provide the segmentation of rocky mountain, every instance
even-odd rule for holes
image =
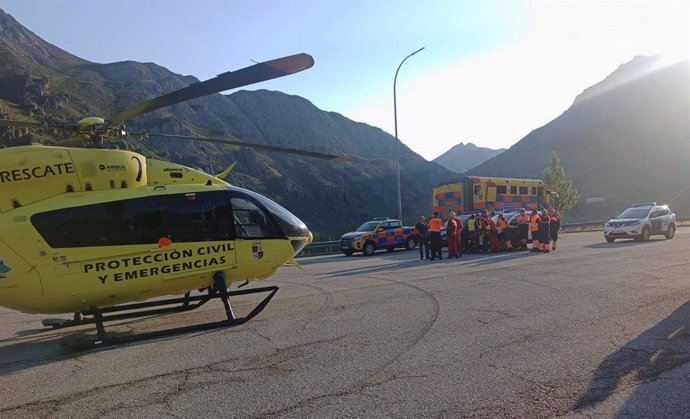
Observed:
[[[472,143],[459,143],[432,161],[456,173],[463,173],[479,165],[485,161],[505,151],[507,149],[494,149],[479,147]]]
[[[165,159],[217,173],[233,162],[239,162],[229,181],[275,199],[306,222],[319,239],[333,238],[371,216],[397,214],[395,139],[378,128],[352,121],[339,114],[320,110],[304,98],[271,91],[238,91],[229,95],[217,94],[164,108],[128,121],[131,131],[219,136],[232,135],[249,141],[354,156],[352,163],[337,163],[198,142],[156,139],[117,141],[108,146],[138,150],[147,156]],[[569,220],[604,218],[632,202],[650,200],[669,202],[679,215],[690,215],[690,196],[686,179],[690,179],[689,74],[688,62],[660,68],[655,57],[636,57],[599,83],[584,91],[562,115],[528,135],[509,149],[468,172],[472,174],[513,177],[540,177],[553,149],[559,154],[569,175],[583,195],[582,201],[568,215]],[[130,105],[178,89],[198,81],[195,77],[178,75],[156,64],[129,61],[105,64],[88,62],[44,41],[0,10],[0,117],[54,123],[73,123],[83,116],[110,116]],[[458,174],[422,158],[403,145],[400,149],[403,208],[406,223],[412,223],[418,214],[430,211],[430,192],[435,185],[458,178]],[[58,133],[31,131],[25,128],[0,128],[0,147],[55,140]]]
[[[540,177],[552,151],[556,151],[560,156],[569,177],[580,191],[582,199],[568,215],[571,220],[604,219],[634,202],[656,201],[670,204],[677,214],[690,216],[690,189],[688,185],[690,174],[690,66],[687,61],[665,66],[660,65],[659,57],[644,57],[640,56],[623,65],[601,82],[585,90],[564,113],[544,126],[533,131],[505,152],[470,170],[471,174],[520,177]]]
[[[147,156],[172,161],[216,173],[237,160],[238,164],[229,179],[233,183],[271,197],[305,221],[318,239],[336,238],[343,232],[374,216],[384,215],[393,216],[397,213],[395,138],[378,128],[352,121],[339,114],[320,110],[304,98],[267,90],[240,91],[227,95],[216,94],[175,105],[140,116],[127,123],[131,131],[220,137],[230,135],[252,142],[292,147],[354,157],[349,164],[256,151],[252,149],[188,141],[158,139],[117,141],[107,146],[137,150]],[[84,116],[110,116],[128,106],[186,86],[197,81],[194,77],[177,75],[156,64],[129,61],[106,64],[96,64],[74,56],[41,39],[0,10],[0,118],[63,123],[72,123]],[[418,214],[430,212],[431,191],[439,182],[452,179],[455,175],[446,169],[421,157],[403,145],[400,149],[402,194],[405,222],[412,223]],[[54,140],[58,133],[34,132],[24,128],[0,128],[0,147]]]

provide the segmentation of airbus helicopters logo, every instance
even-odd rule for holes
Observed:
[[[123,164],[110,164],[112,165],[99,164],[99,169],[103,171],[123,171],[127,169],[127,167]]]
[[[8,276],[8,274],[12,269],[6,265],[5,265],[3,260],[0,260],[0,279],[7,278]]]

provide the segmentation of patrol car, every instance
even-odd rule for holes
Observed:
[[[414,227],[404,227],[399,220],[391,219],[384,217],[377,217],[363,224],[353,232],[349,232],[341,236],[339,243],[341,251],[346,255],[349,256],[356,252],[363,252],[364,256],[372,256],[376,250],[383,249],[391,251],[398,247],[403,247],[409,250],[415,249],[417,245],[417,240]]]
[[[665,205],[657,205],[657,202],[635,204],[604,224],[604,236],[607,242],[612,243],[618,238],[632,238],[643,241],[647,241],[651,235],[664,235],[668,240],[674,237],[676,229],[676,215]]]

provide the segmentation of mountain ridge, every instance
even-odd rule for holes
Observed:
[[[351,163],[340,163],[257,151],[253,149],[181,140],[148,139],[144,142],[133,140],[116,140],[107,146],[135,150],[147,156],[171,161],[211,172],[218,172],[234,162],[239,163],[228,178],[232,184],[250,189],[274,199],[307,223],[317,239],[338,235],[377,215],[394,216],[397,212],[395,138],[379,128],[352,121],[338,113],[321,111],[305,98],[267,90],[239,90],[227,95],[215,94],[163,108],[126,121],[131,132],[141,132],[222,137],[229,135],[251,142],[300,148],[355,157]],[[195,77],[178,75],[156,64],[131,61],[99,64],[79,59],[41,40],[1,10],[0,55],[5,58],[0,64],[0,117],[52,123],[73,123],[81,117],[92,115],[112,115],[130,105],[159,96],[198,81]],[[432,188],[441,180],[451,178],[454,174],[438,165],[427,161],[400,143],[402,194],[405,219],[409,224],[420,214],[429,212]],[[57,139],[54,133],[34,132],[27,128],[0,128],[0,143],[9,146]],[[2,89],[19,79],[23,80],[19,89]]]
[[[508,174],[520,177],[540,177],[542,169],[548,162],[551,151],[557,151],[569,176],[581,192],[582,199],[571,212],[572,219],[604,219],[635,201],[675,202],[678,214],[689,215],[690,197],[680,179],[690,177],[690,171],[686,162],[690,159],[690,131],[688,124],[690,113],[690,94],[688,90],[690,69],[687,61],[656,69],[652,65],[656,57],[637,57],[618,68],[630,74],[622,75],[612,74],[601,82],[587,89],[575,99],[572,105],[557,118],[531,132],[505,152],[469,171],[473,174],[502,176]],[[586,205],[586,197],[604,197],[606,201],[593,205]]]
[[[474,143],[469,142],[466,144],[462,142],[452,147],[444,153],[432,160],[444,167],[456,173],[463,173],[479,165],[485,161],[507,150],[503,148],[499,149],[494,149],[476,146]]]
[[[188,141],[173,141],[160,139],[115,141],[108,146],[135,150],[147,155],[216,173],[236,161],[238,165],[229,178],[232,183],[258,192],[274,199],[308,223],[318,239],[335,236],[373,216],[397,214],[395,149],[400,151],[403,210],[406,223],[413,223],[418,215],[430,212],[432,188],[457,179],[459,175],[433,162],[428,162],[379,128],[350,120],[339,113],[320,110],[306,98],[268,90],[239,90],[227,95],[216,94],[167,107],[126,121],[131,131],[220,137],[230,135],[252,142],[301,148],[356,157],[353,162],[344,164],[258,152],[252,149]],[[571,178],[584,198],[568,215],[569,220],[601,219],[631,202],[645,200],[671,201],[680,215],[689,215],[690,199],[681,179],[690,177],[687,163],[690,159],[688,127],[688,63],[658,69],[655,57],[635,57],[598,83],[584,90],[560,116],[536,129],[506,151],[467,171],[473,175],[540,178],[552,150],[559,154]],[[198,81],[195,77],[178,75],[156,64],[127,61],[104,64],[88,62],[44,41],[0,10],[0,118],[70,124],[87,115],[112,115],[133,104],[156,97]],[[13,127],[0,128],[0,144],[8,146],[57,140],[55,134]],[[584,197],[604,196],[605,202],[586,206]]]

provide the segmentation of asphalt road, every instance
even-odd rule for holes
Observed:
[[[467,255],[459,260],[419,261],[417,252],[399,251],[369,257],[336,255],[302,259],[306,272],[289,267],[255,286],[278,284],[281,288],[273,302],[253,321],[232,329],[199,332],[87,352],[67,353],[58,344],[75,330],[41,331],[41,317],[0,309],[0,417],[394,417],[690,417],[690,229],[681,229],[673,240],[605,243],[601,232],[569,234],[561,239],[558,251],[549,254],[511,253],[492,255]],[[216,301],[190,313],[127,322],[117,328],[122,331],[141,331],[185,323],[222,318],[222,305]],[[246,298],[235,304],[236,311],[246,311],[253,301]]]

